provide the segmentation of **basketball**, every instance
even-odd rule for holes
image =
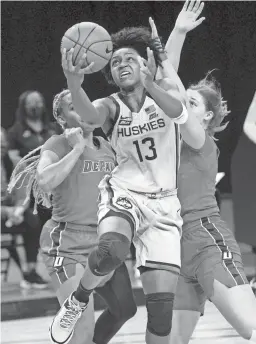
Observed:
[[[74,25],[66,31],[62,39],[61,44],[61,53],[64,47],[67,51],[74,47],[73,60],[73,64],[76,65],[85,52],[87,54],[86,59],[86,64],[82,64],[82,68],[88,66],[92,61],[94,64],[87,73],[88,74],[94,73],[104,68],[110,59],[112,55],[112,51],[113,47],[110,35],[104,28],[97,24],[92,22],[83,22]]]

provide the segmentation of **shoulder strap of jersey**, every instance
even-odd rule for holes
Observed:
[[[106,134],[107,138],[110,139],[115,125],[119,117],[120,111],[120,103],[119,103],[117,95],[115,93],[107,97],[115,104],[116,108],[116,111],[114,117],[111,121],[111,127]]]

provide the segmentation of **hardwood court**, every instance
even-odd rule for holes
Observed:
[[[208,302],[206,308],[205,316],[201,318],[196,330],[191,341],[192,344],[243,344],[248,343],[238,335],[230,326],[223,317],[219,314],[214,305]],[[10,321],[2,322],[2,333],[1,344],[51,344],[48,335],[48,327],[53,317],[44,317],[31,319]],[[113,344],[141,344],[145,343],[144,338],[144,331],[146,324],[146,312],[145,307],[139,307],[138,311],[135,317],[126,323],[122,329],[111,342]],[[96,318],[100,313],[101,312],[96,312]]]

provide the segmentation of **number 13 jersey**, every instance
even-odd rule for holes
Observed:
[[[173,190],[177,188],[177,174],[179,165],[180,147],[180,139],[179,126],[163,112],[153,99],[147,96],[139,112],[137,113],[132,112],[124,102],[119,97],[117,93],[110,95],[110,97],[116,105],[117,111],[113,125],[108,135],[111,145],[116,154],[117,166],[112,172],[112,179],[125,188],[136,192],[155,193],[167,190]]]

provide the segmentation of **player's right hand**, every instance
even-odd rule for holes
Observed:
[[[199,0],[186,0],[182,9],[177,18],[175,25],[175,29],[181,32],[186,34],[188,32],[194,29],[202,23],[205,19],[205,17],[203,17],[199,19],[197,19],[201,13],[204,7],[204,3]]]
[[[93,66],[94,62],[91,63],[91,64],[84,68],[82,68],[82,65],[86,65],[86,54],[83,55],[79,60],[76,66],[74,66],[72,61],[73,59],[74,49],[72,48],[68,51],[64,48],[62,51],[62,65],[63,71],[66,77],[68,82],[78,83],[80,87],[83,82],[84,78],[84,74],[91,70],[89,69]]]
[[[79,127],[77,128],[65,129],[64,134],[64,135],[67,140],[69,144],[73,149],[77,149],[83,152],[86,142],[83,136],[83,132],[81,128]]]

